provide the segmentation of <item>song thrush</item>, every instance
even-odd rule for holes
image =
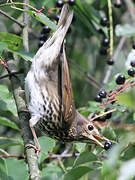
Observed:
[[[109,141],[104,137],[100,134],[97,128],[92,121],[89,120],[80,114],[75,108],[73,97],[72,87],[70,77],[64,46],[63,43],[65,36],[70,25],[73,17],[73,11],[70,11],[68,5],[64,5],[61,13],[56,32],[54,33],[52,37],[48,39],[46,43],[39,49],[32,62],[31,68],[27,75],[26,80],[26,95],[29,102],[29,110],[31,114],[30,125],[32,132],[37,144],[38,148],[40,147],[36,135],[34,128],[37,124],[39,128],[49,136],[56,139],[67,142],[74,141],[86,142],[90,143],[94,143],[103,148],[105,148],[99,140]]]

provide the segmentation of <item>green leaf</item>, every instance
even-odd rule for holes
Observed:
[[[116,180],[117,178],[117,169],[112,169],[110,170],[107,163],[105,161],[102,166],[102,171],[101,169],[103,179],[102,177],[103,180],[105,179],[106,180],[110,179],[108,180]]]
[[[0,56],[2,54],[3,50],[7,48],[8,47],[6,43],[2,42],[0,42]]]
[[[84,175],[90,171],[94,169],[91,168],[86,166],[79,166],[77,167],[72,169],[63,176],[63,180],[78,180],[79,179]]]
[[[89,106],[88,110],[91,112],[95,112],[93,113],[100,111],[98,112],[102,112],[103,111],[104,113],[104,109],[102,109],[99,107],[100,103],[94,101],[90,101],[88,102]]]
[[[37,20],[51,28],[53,31],[56,31],[56,26],[46,15],[39,13],[34,12],[36,11],[25,11]]]
[[[39,137],[38,139],[41,146],[41,152],[39,158],[39,163],[42,163],[44,160],[45,159],[49,156],[49,152],[53,152],[52,151],[55,146],[55,140],[52,139],[46,136],[41,136],[43,137]]]
[[[82,10],[82,6],[80,10],[79,8],[75,6],[74,8],[75,10],[76,15],[79,19],[80,23],[83,23],[81,24],[85,26],[84,27],[88,30],[86,31],[91,31],[92,33],[98,37],[99,35],[97,32],[97,30],[94,25],[94,23],[91,23],[93,22],[89,20],[88,17],[86,17],[85,13],[84,15],[85,10],[83,8]]]
[[[55,140],[50,138],[46,136],[41,136],[43,137],[39,137],[38,139],[41,146],[41,151],[45,153],[51,152],[55,146]]]
[[[75,143],[75,147],[78,152],[82,152],[85,151],[86,143]]]
[[[21,56],[24,60],[29,61],[31,61],[31,63],[34,56],[34,54],[22,51],[10,51],[18,55],[19,56]]]
[[[8,175],[7,165],[5,159],[4,158],[0,158],[0,179],[3,180],[9,180]]]
[[[122,94],[118,96],[117,97],[118,102],[124,105],[129,108],[130,108],[135,111],[135,97],[134,90],[135,88],[130,91],[126,93]]]
[[[6,148],[12,146],[19,145],[23,146],[24,145],[22,139],[8,138],[4,137],[0,137],[0,148]]]
[[[60,180],[61,176],[63,175],[62,170],[59,166],[53,165],[49,165],[49,166],[43,169],[41,173],[41,178],[42,176],[41,180]]]
[[[8,88],[4,85],[0,85],[0,102],[1,106],[0,107],[0,111],[10,111],[16,116],[17,116],[17,112],[15,103],[14,99],[12,95],[8,90]]]
[[[102,0],[101,2],[100,0],[100,7],[101,9],[105,7],[104,6],[108,3],[107,2],[106,0]]]
[[[27,180],[29,176],[27,168],[27,166],[24,160],[19,160],[15,158],[7,158],[6,161],[8,171],[8,175],[10,179],[17,180]]]
[[[116,36],[126,36],[130,37],[135,35],[135,27],[133,25],[127,24],[123,24],[125,25],[116,25],[116,29],[115,30]]]
[[[5,43],[8,48],[8,49],[13,50],[15,51],[23,48],[22,39],[21,37],[11,33],[4,32],[0,32],[0,38],[1,42]]]
[[[101,134],[102,133],[103,136],[111,140],[116,140],[117,138],[117,137],[112,127],[106,126],[108,127],[102,128]]]
[[[95,156],[96,155],[91,152],[82,152],[79,157],[77,157],[74,163],[73,167],[75,167],[88,162],[96,161],[97,159],[97,157]]]
[[[17,130],[21,130],[19,128],[15,123],[4,117],[0,117],[0,124],[3,125],[10,127]]]

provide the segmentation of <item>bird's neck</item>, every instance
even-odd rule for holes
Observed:
[[[74,113],[76,113],[75,116],[74,121],[73,121],[69,131],[69,135],[73,137],[74,137],[75,140],[78,140],[79,135],[80,136],[82,129],[82,127],[87,120],[86,118],[77,111]]]

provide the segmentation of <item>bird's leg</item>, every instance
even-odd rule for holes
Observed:
[[[29,120],[29,124],[34,138],[36,146],[35,146],[32,144],[29,145],[29,147],[31,147],[35,149],[37,154],[37,157],[41,149],[40,146],[37,136],[35,131],[34,126],[39,120],[39,118],[34,116],[35,117],[33,117]]]

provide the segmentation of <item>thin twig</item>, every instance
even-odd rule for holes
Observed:
[[[110,32],[110,56],[112,59],[113,53],[113,24],[112,11],[112,5],[111,0],[108,0],[108,6],[109,16],[109,20],[110,28],[109,26]]]
[[[62,155],[67,154],[72,148],[72,144],[70,144],[62,153]]]
[[[1,152],[6,156],[10,155],[5,151],[5,150],[0,148],[0,152]]]
[[[63,158],[59,157],[57,159],[59,164],[63,170],[65,174],[67,171],[61,159]]]
[[[4,155],[0,155],[1,159],[3,156],[3,158],[7,158],[11,157],[16,158],[23,159],[27,158],[23,155],[13,155],[8,154]]]
[[[106,115],[116,111],[118,109],[115,108],[113,109],[112,109],[106,112],[100,113],[102,114],[97,115],[94,117],[88,120],[93,121],[94,121],[98,118],[102,117]]]
[[[60,158],[64,158],[77,157],[81,154],[80,153],[76,153],[74,154],[53,154],[48,157],[50,159]],[[0,157],[5,157],[6,158],[10,157],[23,158],[25,159],[27,157],[24,155],[17,155],[3,154],[5,155],[0,155]]]
[[[21,70],[17,72],[13,72],[9,74],[9,73],[2,76],[0,76],[0,80],[1,79],[11,76],[15,76],[16,74],[20,74],[24,72],[22,71]]]
[[[0,9],[0,14],[4,15],[6,17],[11,20],[17,24],[22,28],[24,27],[24,24],[18,21],[14,18],[6,13]]]
[[[11,3],[5,3],[5,4],[1,4],[0,7],[3,7],[3,6],[12,6],[12,8],[14,8],[20,10],[20,11],[26,11],[24,9],[18,8],[15,5],[20,5],[20,6],[24,6],[27,7],[37,12],[38,13],[44,14],[39,10],[30,5],[30,4],[27,4],[27,3],[21,3],[21,2],[11,2]],[[13,6],[12,5],[13,5]]]
[[[73,154],[53,154],[49,156],[49,159],[56,158],[65,158],[74,157],[75,156],[76,157],[80,155],[80,153],[75,153]]]

